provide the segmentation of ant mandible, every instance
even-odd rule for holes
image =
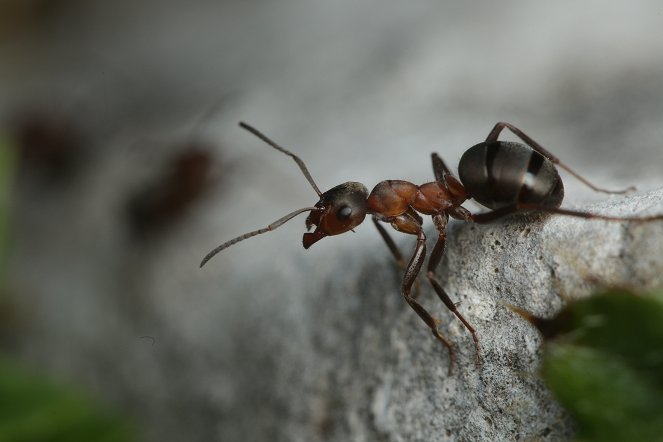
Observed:
[[[438,331],[438,321],[410,293],[426,257],[426,241],[421,214],[430,215],[439,235],[430,256],[426,273],[426,277],[443,303],[465,326],[473,338],[478,362],[480,353],[479,338],[473,326],[464,318],[436,278],[435,271],[444,253],[447,223],[450,217],[468,222],[487,223],[513,213],[536,211],[583,218],[611,221],[643,221],[663,220],[663,214],[644,217],[616,217],[560,208],[564,193],[562,181],[555,166],[562,168],[595,191],[610,194],[623,194],[635,188],[613,191],[598,188],[572,170],[513,124],[498,122],[484,141],[468,149],[461,158],[458,168],[460,180],[454,177],[445,163],[436,153],[431,154],[435,181],[419,185],[401,180],[386,180],[377,184],[370,193],[362,183],[346,182],[321,193],[300,157],[278,145],[256,129],[241,121],[240,126],[276,149],[293,158],[320,199],[313,207],[306,207],[293,211],[264,228],[246,233],[220,245],[207,254],[201,262],[201,267],[221,251],[245,239],[274,230],[299,214],[309,212],[306,222],[307,232],[315,225],[315,230],[303,234],[303,245],[306,250],[322,238],[348,232],[363,222],[367,214],[371,215],[374,223],[395,259],[405,271],[401,287],[403,298],[430,329],[432,333],[448,350],[451,370],[455,356],[451,343]],[[397,231],[416,236],[415,250],[407,266],[397,246],[381,223],[388,223]],[[471,198],[492,211],[474,215],[461,205]],[[506,127],[525,143],[498,141],[498,136]]]

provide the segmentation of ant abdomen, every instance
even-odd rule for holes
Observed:
[[[512,142],[495,141],[479,143],[467,150],[461,158],[458,168],[460,180],[473,199],[490,209],[497,209],[519,203],[536,204],[549,207],[560,207],[564,194],[562,181],[554,164],[540,153],[523,144]]]

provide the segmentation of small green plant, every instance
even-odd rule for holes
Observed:
[[[542,370],[544,379],[559,400],[577,421],[577,440],[590,441],[663,441],[663,294],[640,295],[624,290],[610,290],[571,304],[551,321],[528,317],[546,337]]]

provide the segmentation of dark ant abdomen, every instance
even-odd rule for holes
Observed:
[[[496,209],[520,203],[536,204],[552,207],[560,207],[564,194],[562,181],[553,163],[538,152],[523,144],[512,142],[495,141],[479,143],[467,150],[461,158],[458,169],[460,179],[464,187],[477,202],[491,209]]]

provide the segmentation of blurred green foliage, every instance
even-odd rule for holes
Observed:
[[[663,441],[663,294],[639,295],[623,290],[611,290],[569,305],[554,320],[545,321],[545,333],[553,337],[547,341],[544,352],[543,375],[550,388],[577,421],[577,439],[585,441]]]
[[[7,356],[0,356],[0,442],[89,442],[93,441],[110,442],[135,440],[133,428],[128,424],[101,407],[85,395],[69,387],[57,386],[19,366]],[[10,214],[12,186],[14,180],[15,160],[14,151],[0,133],[0,308],[6,308],[11,302],[5,287],[6,251],[11,238]]]
[[[30,442],[34,441],[69,442],[85,441],[116,442],[132,440],[130,427],[101,408],[84,395],[69,388],[57,387],[34,375],[30,374],[7,359],[0,359],[0,442]]]
[[[14,177],[15,163],[15,150],[10,148],[8,140],[0,134],[0,277],[2,277],[5,268],[6,250],[8,245],[10,216],[9,212],[11,203],[11,191]]]

